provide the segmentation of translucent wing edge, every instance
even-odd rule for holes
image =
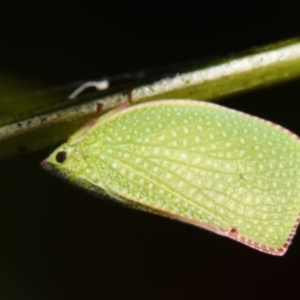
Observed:
[[[196,226],[217,234],[223,236],[227,237],[243,244],[254,249],[262,252],[268,254],[276,256],[283,256],[286,252],[296,232],[298,225],[300,221],[300,212],[293,227],[288,237],[282,246],[278,248],[272,248],[254,241],[243,236],[238,233],[235,228],[230,229],[232,230],[227,231],[199,222],[186,218],[181,217],[161,210],[158,208],[148,206],[141,202],[138,198],[121,195],[120,191],[114,187],[106,184],[106,188],[110,193],[106,193],[111,197],[122,201],[126,206],[147,212],[150,212],[161,216],[166,217]]]

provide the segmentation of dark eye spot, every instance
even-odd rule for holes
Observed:
[[[56,161],[60,163],[64,162],[65,161],[67,157],[67,153],[65,151],[61,151],[57,153],[56,156]]]

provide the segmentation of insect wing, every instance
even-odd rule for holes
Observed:
[[[77,172],[76,176],[117,199],[130,205],[196,225],[236,240],[261,251],[276,255],[284,254],[295,232],[299,221],[300,201],[300,145],[297,137],[282,127],[248,115],[216,105],[192,100],[166,100],[137,105],[98,120],[79,143],[71,146],[79,148],[71,152],[84,161],[84,173]]]

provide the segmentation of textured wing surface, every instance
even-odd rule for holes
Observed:
[[[296,226],[300,207],[300,144],[296,137],[282,128],[260,119],[214,105],[193,101],[163,101],[134,107],[118,114],[109,119],[87,135],[82,152],[85,160],[112,193],[162,213],[212,230],[247,243],[274,249],[278,249],[288,243]]]

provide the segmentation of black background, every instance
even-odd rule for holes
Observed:
[[[61,181],[44,172],[38,163],[49,154],[52,149],[47,150],[0,162],[1,221],[0,234],[0,300],[59,299],[251,299],[291,298],[298,295],[300,258],[300,237],[296,236],[286,255],[282,257],[273,257],[251,249],[243,245],[192,226],[127,208],[106,200],[96,198]],[[296,1],[268,2],[272,6],[241,1],[235,5],[229,2],[170,2],[167,8],[163,2],[141,2],[137,6],[125,1],[98,2],[82,1],[55,4],[51,1],[32,2],[26,1],[17,1],[8,5],[0,4],[0,71],[39,81],[45,86],[62,84],[81,79],[90,79],[196,59],[216,58],[243,50],[290,38],[300,34],[299,13]],[[300,125],[298,104],[300,95],[299,80],[282,85],[223,100],[222,104],[268,119],[300,134]]]

